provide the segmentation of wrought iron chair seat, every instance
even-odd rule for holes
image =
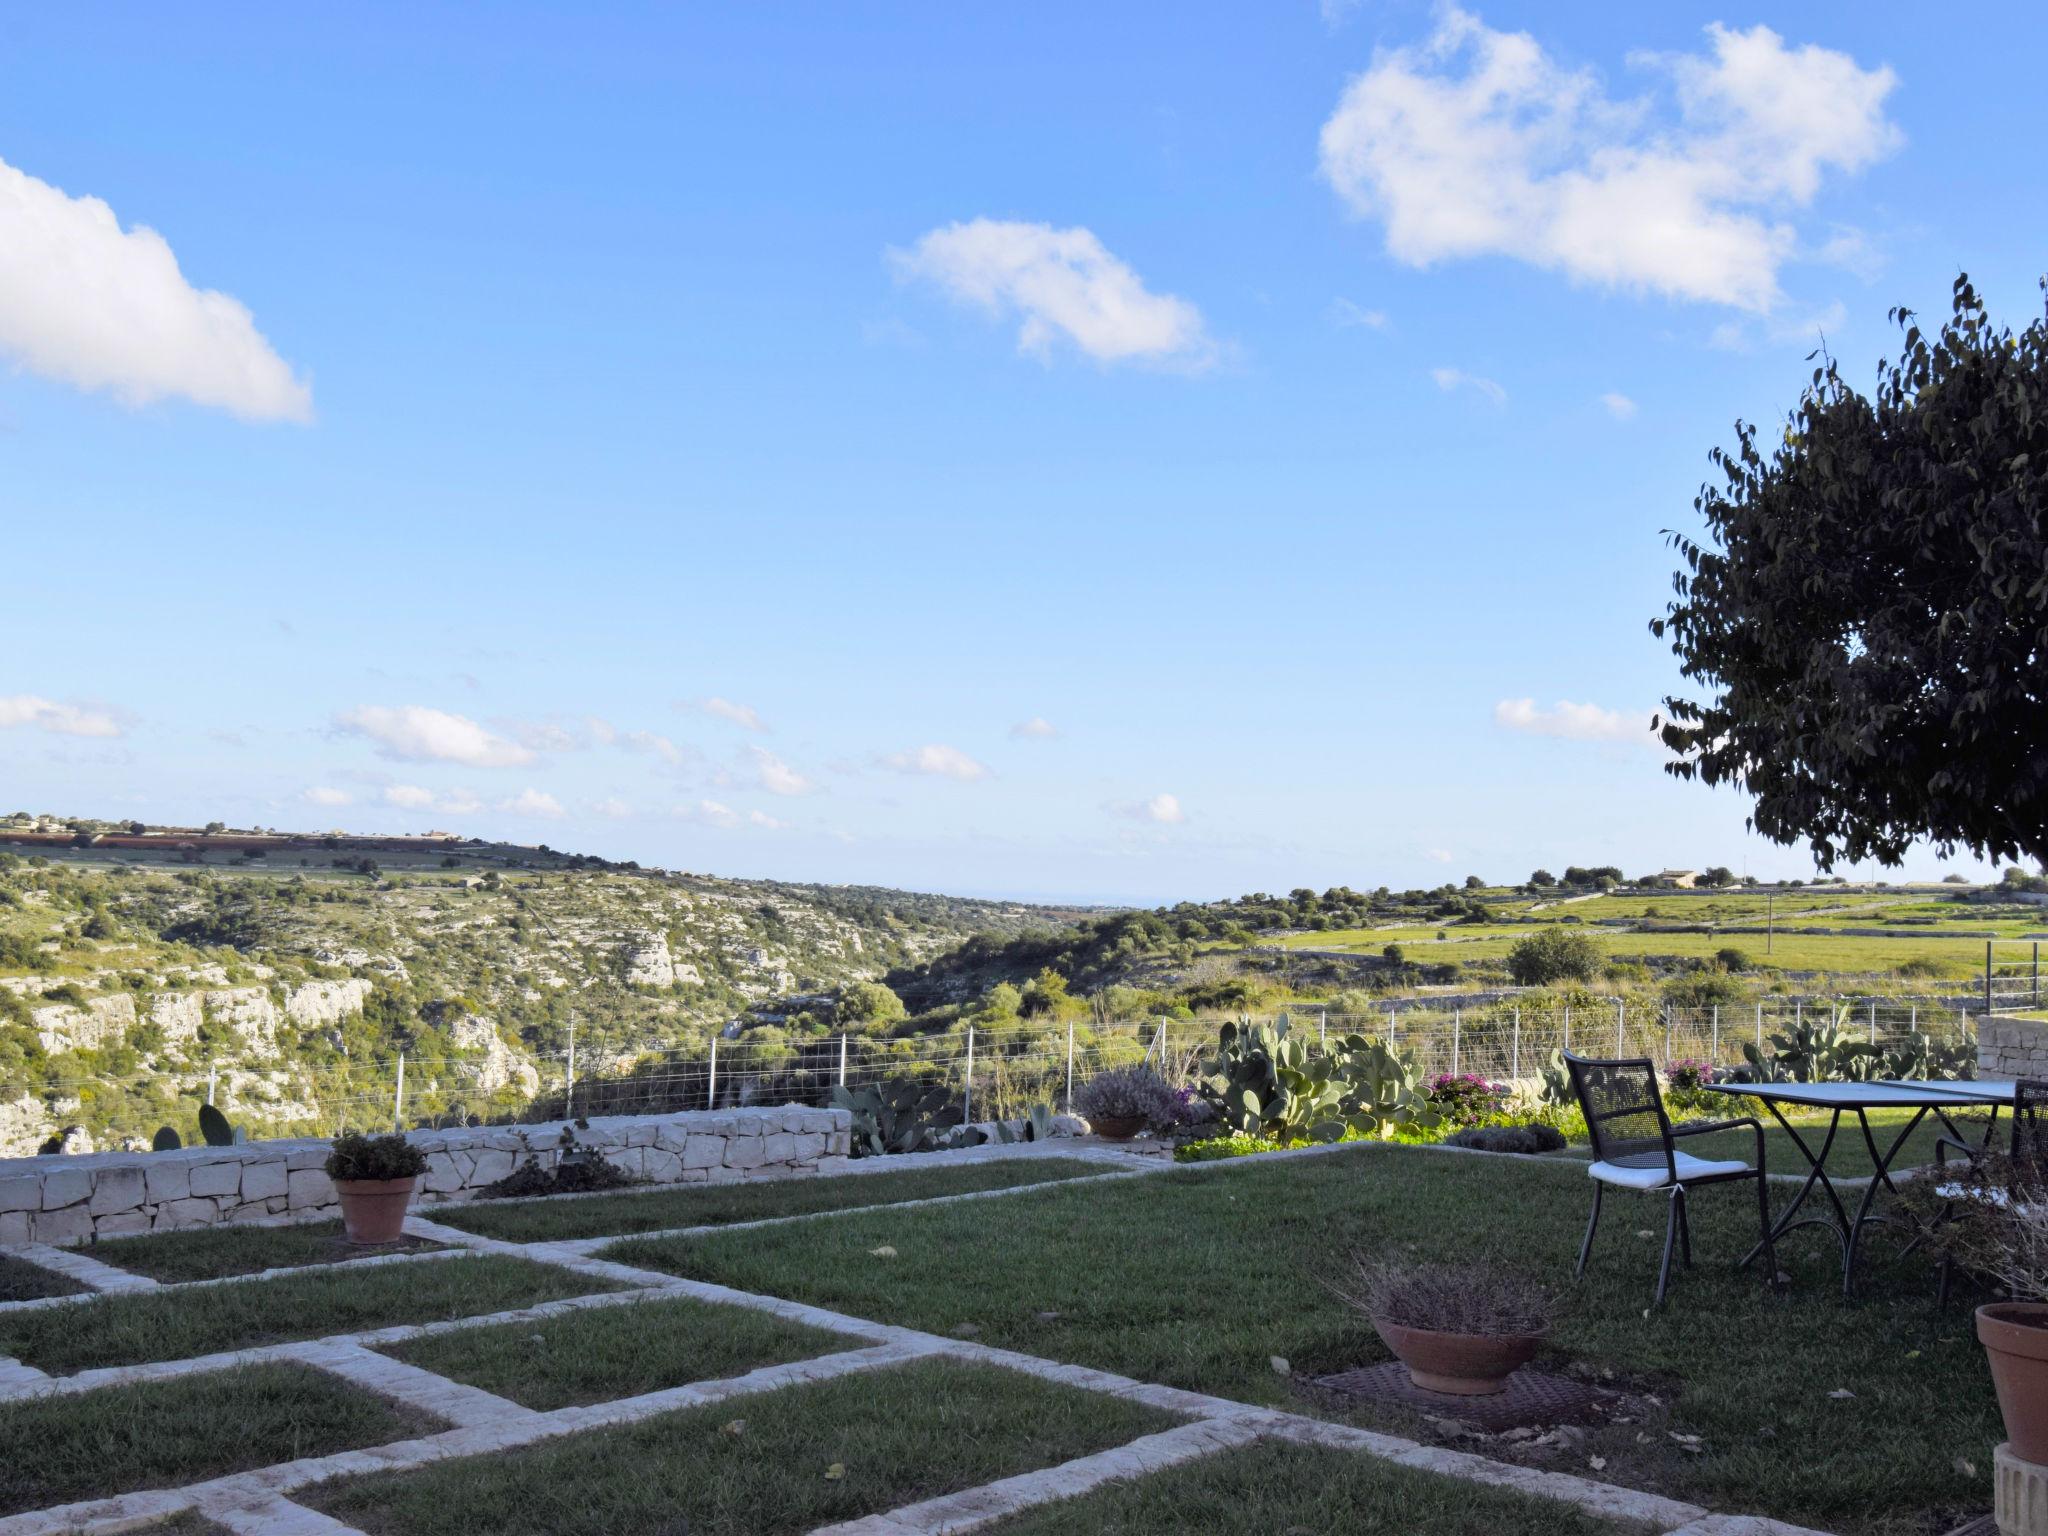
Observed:
[[[1594,1202],[1574,1274],[1582,1276],[1592,1248],[1607,1187],[1668,1196],[1669,1212],[1655,1299],[1661,1305],[1668,1289],[1674,1246],[1681,1246],[1685,1265],[1691,1265],[1691,1244],[1686,1202],[1688,1189],[1721,1182],[1755,1179],[1767,1266],[1767,1283],[1775,1283],[1776,1264],[1771,1232],[1762,1125],[1754,1116],[1673,1127],[1663,1104],[1654,1064],[1650,1059],[1594,1060],[1564,1053],[1595,1154],[1587,1172],[1594,1183]],[[1744,1128],[1755,1134],[1755,1166],[1737,1159],[1708,1159],[1678,1149],[1681,1138]]]

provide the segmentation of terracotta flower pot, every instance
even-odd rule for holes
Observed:
[[[1129,1140],[1145,1128],[1145,1119],[1141,1116],[1101,1116],[1089,1120],[1090,1130],[1094,1135],[1111,1140]]]
[[[333,1183],[338,1196],[348,1240],[359,1245],[388,1244],[402,1240],[403,1224],[417,1181],[415,1177],[401,1179],[371,1180],[335,1179]]]
[[[2012,1453],[2028,1463],[2048,1464],[2048,1303],[2004,1302],[1979,1306],[1975,1315],[1977,1336],[1985,1349]]]
[[[1376,1317],[1372,1323],[1382,1339],[1407,1368],[1413,1384],[1425,1390],[1459,1396],[1491,1395],[1504,1391],[1508,1377],[1534,1357],[1543,1336],[1539,1334],[1499,1336],[1443,1332],[1408,1327]]]

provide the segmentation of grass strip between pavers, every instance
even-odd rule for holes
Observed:
[[[825,1212],[1097,1176],[1107,1171],[1101,1164],[1073,1158],[1032,1157],[947,1166],[941,1161],[906,1157],[911,1166],[887,1173],[787,1178],[728,1184],[696,1184],[612,1195],[497,1203],[485,1201],[430,1208],[421,1213],[440,1223],[483,1236],[519,1243],[631,1234]]]
[[[384,1347],[383,1353],[537,1410],[614,1400],[687,1383],[731,1377],[765,1366],[866,1347],[867,1341],[795,1323],[752,1308],[673,1299],[654,1300],[524,1322],[444,1333]]]
[[[180,1290],[111,1294],[63,1307],[0,1314],[0,1351],[55,1375],[99,1367],[182,1359],[226,1351],[402,1324],[422,1323],[513,1310],[568,1296],[623,1288],[610,1282],[518,1258],[466,1255],[421,1263],[360,1268],[333,1266],[267,1279]]]
[[[439,1249],[445,1245],[412,1238],[401,1244],[362,1247],[348,1243],[340,1220],[270,1226],[231,1226],[163,1232],[102,1240],[89,1249],[92,1256],[117,1268],[170,1284],[251,1274],[267,1270],[339,1263],[374,1256]]]
[[[90,1289],[72,1278],[22,1259],[0,1254],[0,1302],[29,1300],[79,1294]]]
[[[1108,1484],[1090,1494],[1046,1505],[983,1528],[987,1536],[1186,1536],[1272,1536],[1285,1532],[1380,1536],[1611,1536],[1633,1527],[1617,1526],[1564,1504],[1399,1466],[1360,1452],[1301,1446],[1271,1440],[1199,1459],[1150,1476]]]
[[[830,1221],[686,1239],[632,1238],[605,1251],[610,1258],[947,1336],[968,1328],[981,1343],[1258,1404],[1344,1417],[1298,1383],[1389,1357],[1371,1327],[1323,1286],[1350,1254],[1500,1265],[1549,1285],[1562,1305],[1539,1365],[1582,1368],[1643,1395],[1633,1423],[1592,1428],[1583,1446],[1534,1463],[1598,1477],[1704,1505],[1865,1536],[1923,1536],[1990,1506],[1990,1448],[2001,1439],[1998,1411],[1967,1300],[1936,1307],[1934,1266],[1923,1252],[1898,1260],[1908,1227],[1869,1233],[1856,1302],[1840,1301],[1840,1249],[1830,1233],[1806,1228],[1779,1245],[1789,1288],[1771,1295],[1755,1269],[1733,1268],[1758,1237],[1754,1186],[1707,1187],[1690,1202],[1697,1267],[1676,1273],[1666,1307],[1650,1308],[1665,1215],[1661,1200],[1611,1191],[1586,1278],[1574,1287],[1571,1270],[1591,1199],[1583,1164],[1363,1144],[1312,1157],[1259,1159],[1089,1187],[1056,1186],[999,1202],[851,1213]],[[1442,1438],[1430,1424],[1398,1409],[1349,1410],[1350,1421],[1427,1440]],[[1506,1443],[1456,1442],[1510,1460],[1524,1454]],[[1797,1187],[1771,1186],[1778,1211]]]
[[[1175,1416],[1131,1402],[989,1367],[930,1361],[870,1371],[658,1416],[635,1425],[585,1432],[521,1450],[330,1483],[296,1493],[294,1498],[375,1536],[468,1536],[484,1530],[502,1536],[788,1536],[1094,1453],[1177,1424]]]
[[[410,1439],[446,1428],[446,1424],[308,1367],[280,1362],[0,1404],[0,1515],[149,1489],[174,1487],[310,1456]]]

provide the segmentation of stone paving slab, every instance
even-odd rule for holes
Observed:
[[[181,1291],[226,1285],[250,1283],[342,1267],[353,1269],[433,1261],[462,1256],[460,1250],[445,1249],[374,1255],[327,1264],[278,1267],[250,1273],[165,1283],[117,1269],[72,1250],[50,1250],[70,1262],[84,1261],[136,1283],[105,1286],[98,1292],[0,1302],[0,1313],[88,1304],[104,1292],[150,1290]]]
[[[973,1529],[1039,1505],[1079,1496],[1112,1481],[1139,1478],[1198,1458],[1251,1444],[1262,1436],[1259,1427],[1241,1421],[1208,1419],[1143,1437],[1116,1448],[861,1519],[818,1529],[811,1536],[936,1536]]]
[[[273,1495],[246,1504],[224,1508],[218,1507],[205,1511],[205,1516],[239,1536],[365,1536],[362,1532],[313,1509]]]
[[[471,1385],[450,1379],[396,1358],[354,1344],[317,1343],[300,1351],[298,1357],[303,1363],[323,1369],[355,1385],[433,1415],[459,1427],[533,1415],[534,1410]]]
[[[80,1251],[65,1249],[42,1243],[32,1243],[9,1251],[10,1255],[65,1276],[89,1287],[92,1293],[115,1293],[157,1289],[160,1284],[156,1280],[116,1268]],[[73,1301],[91,1298],[71,1296],[36,1300]]]

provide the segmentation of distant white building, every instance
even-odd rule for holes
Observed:
[[[1697,887],[1700,877],[1700,872],[1692,869],[1667,869],[1660,872],[1656,878],[1677,887],[1690,889]]]

